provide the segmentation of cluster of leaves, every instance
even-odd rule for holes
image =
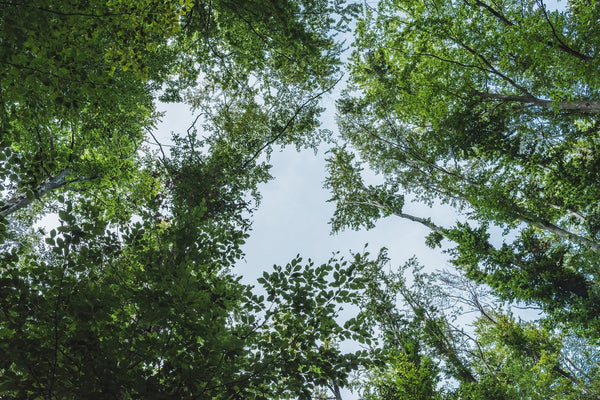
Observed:
[[[7,217],[31,204],[33,200],[65,188],[93,192],[100,198],[104,196],[108,215],[124,205],[111,204],[105,191],[119,191],[115,181],[133,181],[138,169],[135,154],[144,137],[144,130],[152,127],[156,119],[153,101],[153,91],[157,90],[169,71],[171,62],[168,55],[169,40],[180,30],[179,19],[188,12],[190,4],[180,1],[148,1],[136,2],[108,1],[74,2],[58,1],[6,2],[1,5],[2,13],[0,24],[3,40],[0,56],[2,88],[0,92],[1,134],[0,145],[4,155],[0,168],[0,174],[7,190],[3,192],[1,216]]]

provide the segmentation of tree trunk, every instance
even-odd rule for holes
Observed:
[[[517,218],[522,221],[526,223],[547,231],[552,233],[568,241],[574,242],[584,246],[588,246],[595,252],[600,252],[600,244],[597,243],[589,239],[571,232],[565,230],[549,222],[541,221],[535,221],[528,218],[517,213]]]
[[[29,205],[36,198],[40,198],[50,192],[63,186],[67,183],[66,176],[73,170],[70,168],[66,168],[57,175],[46,182],[40,185],[35,193],[35,197],[29,197],[24,194],[16,194],[5,203],[0,210],[0,216],[5,217]]]
[[[475,93],[479,98],[509,102],[517,102],[535,105],[545,108],[553,108],[553,101],[549,100],[543,100],[536,97],[530,96],[507,95],[501,94],[478,92]],[[561,111],[567,111],[585,113],[600,113],[600,101],[566,101],[558,103],[558,109]]]

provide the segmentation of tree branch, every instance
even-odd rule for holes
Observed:
[[[552,31],[553,35],[558,42],[558,45],[551,41],[546,42],[548,45],[556,47],[563,51],[584,61],[589,61],[594,59],[573,49],[569,46],[565,44],[563,40],[559,36],[547,13],[546,8],[542,0],[537,0],[537,1],[544,16]]]
[[[480,59],[489,69],[492,73],[500,77],[514,87],[520,91],[526,96],[532,99],[536,99],[526,88],[522,86],[517,83],[512,79],[499,71],[493,66],[489,60],[488,60],[481,54],[469,46],[462,42],[456,38],[449,36],[455,43],[466,50],[470,53],[475,57]]]
[[[48,193],[61,187],[67,184],[66,177],[73,169],[69,167],[64,169],[56,176],[39,186],[39,187],[35,192],[33,197],[25,194],[18,194],[9,199],[2,207],[0,210],[0,216],[5,217],[31,204],[35,198],[40,198]]]
[[[526,103],[545,108],[553,108],[554,102],[550,100],[543,100],[531,95],[527,95],[523,96],[481,92],[475,92],[475,95],[483,99],[487,99],[500,101],[511,102]],[[559,111],[569,111],[587,113],[600,113],[600,101],[593,101],[566,101],[557,103]]]
[[[546,21],[550,27],[555,38],[559,42],[557,44],[550,40],[546,41],[547,46],[555,47],[583,61],[590,61],[594,58],[581,53],[567,45],[559,36],[554,26],[550,20],[543,1],[539,0],[538,3]],[[509,20],[501,13],[489,5],[479,0],[475,0],[474,4],[485,9],[493,15],[505,25],[508,26],[516,26],[516,24]],[[468,5],[470,5],[468,0],[462,0]]]
[[[508,26],[514,26],[515,24],[506,18],[506,17],[496,10],[489,5],[479,0],[475,0],[476,5],[486,9],[489,12],[497,18],[504,24]],[[469,4],[467,0],[463,1],[467,4]]]
[[[145,128],[147,132],[151,135],[154,140],[159,147],[160,151],[162,155],[162,158],[160,158],[161,162],[167,172],[169,169],[167,162],[167,158],[164,150],[162,144],[158,141],[156,137],[153,133],[150,128]]]
[[[344,75],[341,75],[334,83],[325,89],[309,98],[301,105],[297,108],[294,114],[290,117],[286,123],[275,136],[266,143],[260,148],[246,161],[242,164],[241,168],[244,169],[254,160],[259,156],[262,151],[276,142],[280,138],[284,135],[287,130],[292,124],[303,109],[310,103],[320,97],[327,92],[331,90],[340,82]]]

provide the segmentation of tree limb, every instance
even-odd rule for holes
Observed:
[[[551,108],[554,104],[554,102],[550,100],[543,100],[531,95],[527,95],[523,96],[481,92],[475,92],[475,95],[483,99],[487,99],[501,101],[510,102],[527,103],[546,108]],[[595,114],[596,113],[600,113],[600,101],[587,101],[566,101],[557,103],[559,111],[569,111]]]
[[[331,90],[340,82],[344,75],[341,75],[334,83],[325,89],[309,98],[302,104],[297,108],[294,114],[290,117],[286,123],[274,137],[268,141],[260,148],[246,161],[242,164],[241,168],[244,169],[254,160],[259,156],[261,152],[271,145],[275,143],[278,139],[282,137],[295,120],[300,113],[308,104],[317,99],[327,92]]]
[[[17,194],[11,198],[4,204],[0,210],[0,216],[5,217],[29,205],[36,198],[40,198],[48,193],[61,187],[67,184],[66,177],[72,170],[70,167],[63,170],[57,175],[39,186],[39,188],[35,191],[34,196],[28,196],[25,194]]]

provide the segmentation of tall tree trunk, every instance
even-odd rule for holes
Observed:
[[[595,252],[600,252],[600,244],[593,241],[587,238],[568,231],[561,228],[549,222],[545,221],[536,221],[528,218],[518,213],[517,216],[518,219],[528,224],[539,228],[545,230],[558,236],[568,241],[574,242],[584,246],[588,246]]]
[[[553,101],[549,100],[543,100],[533,96],[529,96],[509,95],[492,93],[476,92],[476,96],[486,99],[509,102],[517,102],[535,105],[546,108],[551,108],[553,105]],[[566,111],[586,113],[600,113],[600,101],[589,101],[586,100],[582,101],[571,101],[559,102],[558,105],[559,110]]]
[[[29,205],[36,198],[40,198],[48,193],[61,187],[67,184],[66,177],[72,170],[71,168],[66,168],[57,175],[39,186],[39,187],[35,192],[35,196],[33,197],[17,193],[4,204],[0,210],[0,216],[5,217]]]

